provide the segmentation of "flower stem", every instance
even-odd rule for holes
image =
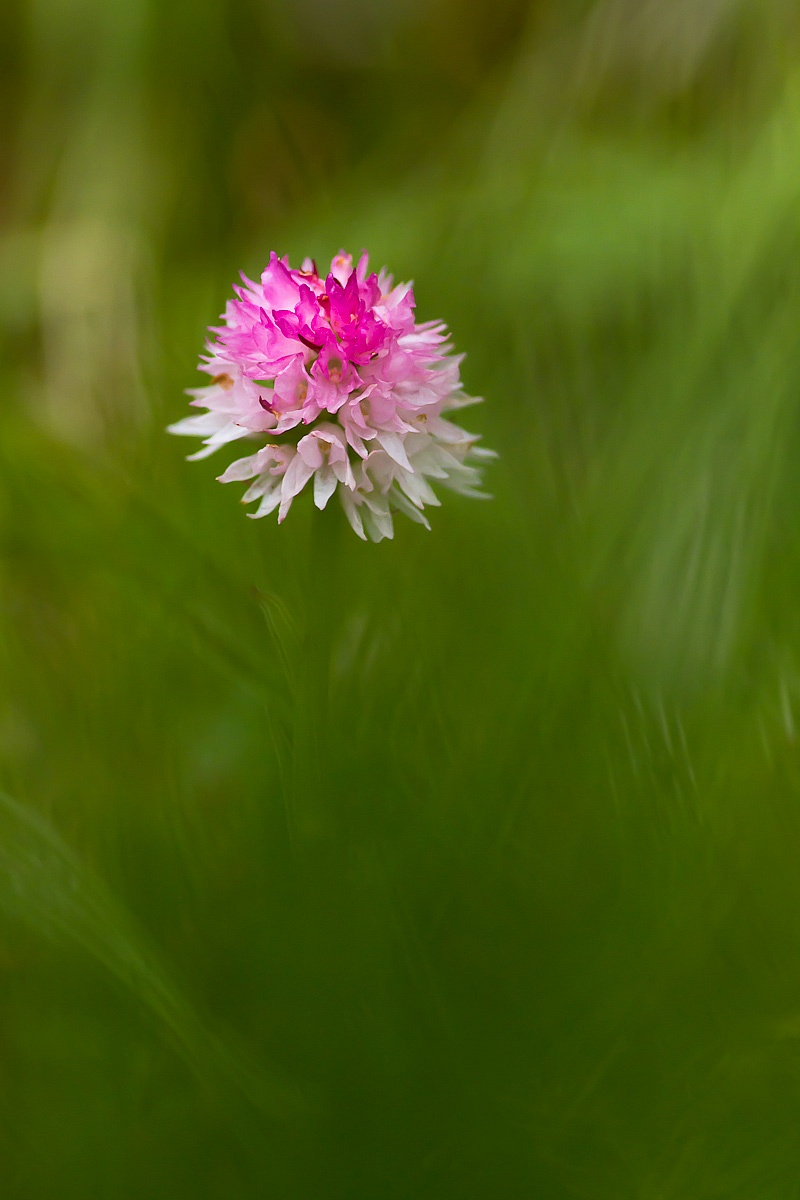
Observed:
[[[295,837],[300,841],[321,839],[329,835],[333,816],[327,768],[333,748],[329,736],[330,669],[333,644],[340,619],[339,587],[341,514],[336,510],[321,512],[313,507],[310,521],[306,576],[304,625],[294,717],[292,809]]]

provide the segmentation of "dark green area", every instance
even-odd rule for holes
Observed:
[[[7,1200],[723,1200],[797,1200],[800,1185],[800,25],[789,0],[398,3],[358,0],[30,1],[0,10],[0,383],[0,1195]],[[501,456],[488,472],[489,504],[444,494],[429,533],[398,516],[395,542],[363,546],[333,508],[317,519],[303,496],[284,525],[246,520],[236,489],[214,482],[232,454],[189,465],[163,427],[182,416],[197,356],[240,268],[258,273],[271,250],[323,260],[343,246],[415,282],[420,316],[450,323],[469,390],[488,399],[464,417]]]

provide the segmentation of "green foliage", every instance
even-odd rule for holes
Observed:
[[[9,1200],[191,1200],[541,1197],[545,1200],[791,1200],[800,1179],[800,777],[797,748],[800,695],[800,426],[800,48],[795,7],[779,0],[547,3],[326,4],[33,0],[0,14],[4,98],[12,102],[0,162],[0,1194]],[[233,489],[213,482],[227,460],[187,464],[163,426],[182,415],[198,352],[239,268],[255,273],[271,249],[323,260],[344,245],[415,281],[420,314],[451,324],[468,388],[488,401],[466,415],[501,457],[489,470],[490,504],[446,496],[429,533],[398,517],[395,542],[362,546],[334,510],[318,517],[297,501],[285,525],[246,520]]]

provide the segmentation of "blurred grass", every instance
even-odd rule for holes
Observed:
[[[340,1197],[793,1198],[800,1187],[800,836],[797,713],[800,692],[798,412],[800,299],[800,30],[794,5],[775,0],[434,3],[170,3],[31,0],[0,12],[5,126],[0,165],[0,1195],[16,1198]],[[429,534],[399,520],[395,543],[367,546],[296,505],[286,526],[250,521],[207,463],[187,465],[162,428],[181,414],[206,325],[217,317],[239,268],[257,272],[270,249],[324,259],[343,244],[416,281],[420,314],[451,323],[469,391],[488,397],[470,421],[502,455],[490,473],[491,505],[446,498]]]

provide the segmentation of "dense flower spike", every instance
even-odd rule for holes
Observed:
[[[425,505],[439,505],[431,480],[466,495],[480,497],[480,473],[474,463],[494,455],[476,445],[478,439],[444,417],[443,413],[477,402],[460,389],[459,358],[451,355],[445,326],[438,322],[415,323],[412,285],[396,285],[385,272],[368,274],[366,253],[354,268],[351,256],[340,251],[324,280],[310,259],[297,271],[273,252],[259,283],[244,278],[207,347],[199,368],[211,376],[211,385],[190,391],[194,405],[208,410],[170,426],[170,433],[203,437],[204,447],[189,458],[202,459],[226,443],[248,437],[270,439],[256,454],[235,460],[219,480],[253,480],[242,500],[260,502],[251,516],[260,517],[277,509],[282,522],[298,492],[311,483],[315,505],[322,510],[337,490],[351,526],[359,536],[377,541],[393,535],[392,511],[400,511],[426,526]]]

